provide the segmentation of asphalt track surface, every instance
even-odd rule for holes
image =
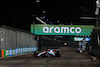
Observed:
[[[76,48],[68,47],[61,47],[60,50],[61,48],[62,56],[60,57],[51,57],[39,58],[35,58],[31,56],[31,53],[30,53],[26,55],[18,56],[10,58],[1,59],[0,62],[0,67],[100,67],[100,64],[97,63],[91,60],[91,57],[85,53],[86,54],[82,53],[82,54],[76,52]]]

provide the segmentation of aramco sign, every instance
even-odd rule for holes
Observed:
[[[93,25],[38,25],[37,24],[33,27],[33,25],[31,25],[31,33],[33,33],[34,32],[35,35],[91,35],[92,29],[95,27]],[[33,28],[34,28],[34,29]]]
[[[61,29],[58,27],[50,27],[50,29],[47,27],[43,27],[43,32],[46,33],[52,33],[52,31],[56,33],[70,33],[68,32],[73,33],[81,33],[81,28],[79,27],[75,27],[77,28],[73,27],[69,28],[70,27],[61,27]]]

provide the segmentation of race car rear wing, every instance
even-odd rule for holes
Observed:
[[[60,49],[51,49],[54,51],[60,51]]]

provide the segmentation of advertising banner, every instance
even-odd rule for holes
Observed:
[[[92,30],[94,27],[94,25],[42,25],[36,24],[34,28],[34,34],[37,35],[91,35]],[[31,33],[33,33],[33,28],[32,27],[34,26],[31,25]]]
[[[9,50],[7,49],[5,50],[4,51],[4,57],[8,57],[9,55]]]
[[[15,56],[15,55],[25,53],[37,51],[38,48],[36,47],[24,47],[26,48],[22,48],[10,49],[5,49],[1,51],[2,53],[2,57]]]
[[[28,52],[32,51],[31,50],[31,48],[29,46],[29,51]]]
[[[25,53],[25,48],[23,48],[23,53]]]
[[[15,51],[16,56],[19,52],[17,47],[15,50]]]
[[[27,47],[25,47],[25,53],[27,53]]]
[[[27,52],[29,52],[29,48],[27,46]]]
[[[13,56],[13,50],[11,49],[9,49],[9,56]]]
[[[34,47],[32,47],[32,48],[32,53],[34,50],[33,51]]]
[[[15,49],[13,49],[13,56],[15,56]]]
[[[21,52],[21,48],[18,48],[18,54],[22,53]]]
[[[20,50],[21,52],[19,53],[23,53],[23,48],[20,48]]]
[[[74,37],[74,41],[83,41],[84,37]],[[90,41],[90,38],[88,37],[85,38],[86,41]]]

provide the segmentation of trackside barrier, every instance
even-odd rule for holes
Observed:
[[[10,49],[6,49],[2,50],[2,59],[4,57],[13,56],[24,53],[27,53],[37,51],[39,49],[36,47],[24,47],[26,48],[22,48]]]
[[[36,35],[30,33],[30,32],[24,30],[16,29],[6,26],[1,26],[0,29],[0,49],[1,57],[5,57],[18,55],[19,54],[33,52],[38,50],[38,40],[38,36],[34,36]],[[36,37],[37,39],[35,39]]]

